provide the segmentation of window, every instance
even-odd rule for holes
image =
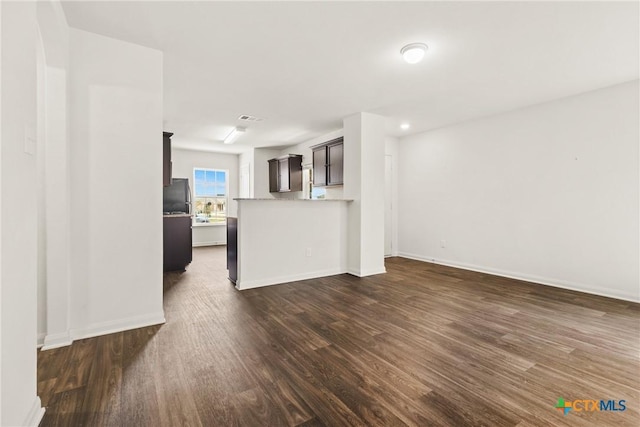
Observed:
[[[312,187],[311,194],[311,198],[314,199],[325,199],[326,197],[326,188],[322,187]]]
[[[194,219],[195,223],[206,224],[224,224],[226,220],[228,200],[227,171],[210,169],[194,168]]]

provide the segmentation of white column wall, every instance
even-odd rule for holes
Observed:
[[[45,349],[69,344],[71,340],[69,333],[70,297],[70,250],[69,246],[70,224],[70,204],[69,160],[67,97],[67,76],[69,64],[69,28],[60,4],[56,2],[39,2],[37,8],[38,23],[44,46],[46,63],[44,70],[44,117],[38,121],[44,121],[44,128],[42,166],[44,170],[38,172],[44,176],[44,186],[40,190],[44,199],[42,209],[46,211],[43,234],[39,235],[39,239],[44,242],[44,264],[40,259],[40,276],[44,272],[45,282],[39,284],[38,302],[39,306],[39,327],[38,331],[39,343],[43,344]],[[44,342],[39,340],[44,336]]]
[[[0,151],[0,194],[1,200],[0,227],[2,234],[0,245],[0,349],[0,426],[20,426],[37,425],[44,412],[36,393],[37,289],[37,253],[36,176],[37,136],[36,63],[36,2],[1,2],[0,7],[1,94],[0,105],[1,138]]]
[[[162,303],[162,161],[161,138],[163,128],[162,115],[162,52],[75,29],[70,30],[70,127],[71,237],[71,336],[76,339],[165,322]]]
[[[0,243],[0,423],[2,422],[3,408],[3,403],[4,403],[2,394],[3,386],[3,378],[2,374],[3,368],[2,364],[3,344],[2,334],[3,326],[2,293],[3,284],[2,275],[3,271],[2,266],[3,262],[2,251],[2,246]],[[3,157],[2,153],[3,129],[2,125],[4,118],[2,114],[2,105],[3,103],[1,97],[3,85],[2,80],[2,67],[3,63],[2,48],[2,19],[2,4],[0,1],[0,189],[2,188],[3,178],[2,180],[3,170],[2,163]],[[3,201],[2,195],[0,192],[0,237],[1,239],[3,227],[3,217],[2,213]]]
[[[398,150],[399,142],[398,138],[392,137],[385,137],[385,155],[388,155],[392,157],[392,171],[391,176],[385,176],[385,180],[389,180],[391,187],[391,194],[392,216],[391,220],[392,228],[391,232],[392,250],[391,256],[398,256],[398,160],[399,152]]]
[[[252,148],[242,153],[238,157],[238,167],[239,173],[244,165],[249,165],[249,194],[243,194],[239,197],[248,198],[253,198],[255,193],[254,189],[255,187],[255,172],[254,165],[255,167],[254,156],[254,149]]]
[[[385,272],[384,261],[384,235],[385,135],[385,122],[384,117],[368,113],[359,113],[344,119],[344,197],[355,201],[349,205],[348,236],[348,272],[361,277]]]

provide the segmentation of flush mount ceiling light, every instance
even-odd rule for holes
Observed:
[[[408,123],[402,123],[400,126],[401,129],[404,130],[408,130],[410,128],[410,124]]]
[[[428,47],[425,43],[412,43],[403,47],[400,51],[405,61],[410,64],[414,64],[420,62],[423,58]]]
[[[240,134],[245,132],[247,128],[239,127],[235,127],[227,136],[224,140],[224,144],[230,144],[234,142]]]

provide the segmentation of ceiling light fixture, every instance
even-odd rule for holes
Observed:
[[[230,144],[234,142],[240,134],[245,132],[247,128],[239,127],[235,127],[227,136],[224,140],[224,144]]]
[[[401,129],[404,130],[408,130],[410,128],[410,124],[408,123],[402,123],[400,126]]]
[[[412,43],[403,47],[400,51],[405,61],[410,64],[414,64],[420,62],[423,58],[428,47],[425,43]]]

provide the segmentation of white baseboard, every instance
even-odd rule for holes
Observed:
[[[85,328],[77,329],[72,329],[67,332],[45,336],[44,340],[44,344],[41,349],[43,351],[70,345],[76,340],[105,335],[154,325],[163,324],[166,322],[164,312],[153,315],[134,316],[129,318],[92,324]]]
[[[198,247],[211,246],[226,245],[226,241],[208,241],[204,242],[196,242],[192,243],[192,247]]]
[[[382,274],[386,273],[386,268],[383,267],[380,269],[362,270],[360,271],[349,269],[347,271],[348,274],[358,277],[365,277],[373,275]]]
[[[35,396],[32,406],[24,421],[22,425],[32,427],[30,426],[36,427],[40,424],[45,412],[45,408],[41,406],[41,401],[39,397]]]
[[[398,256],[405,258],[442,265],[483,273],[519,280],[535,283],[558,288],[576,291],[600,296],[622,300],[636,303],[640,303],[640,296],[629,294],[622,292],[611,292],[611,290],[557,279],[543,277],[522,273],[508,271],[446,260],[438,259],[434,257],[424,256],[404,252],[400,252]]]
[[[70,333],[73,340],[83,339],[120,332],[128,330],[166,323],[164,312],[151,315],[145,315],[110,321],[92,324],[85,328],[79,329],[71,329]]]
[[[70,345],[72,344],[72,339],[68,331],[63,332],[55,334],[49,334],[45,335],[41,349],[43,351],[49,350]]]
[[[41,332],[43,333],[38,333],[37,340],[37,348],[41,348],[44,344],[44,340],[46,335],[46,333]]]
[[[239,290],[244,290],[292,282],[297,281],[342,274],[347,272],[343,269],[328,269],[318,271],[270,278],[246,281],[241,279],[237,280],[236,287]]]

